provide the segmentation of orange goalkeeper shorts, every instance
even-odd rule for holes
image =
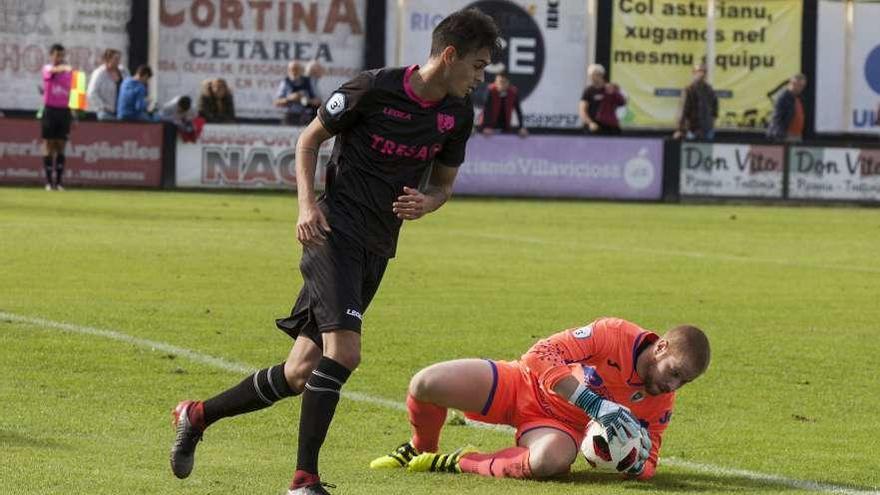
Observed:
[[[482,412],[464,412],[468,419],[485,423],[510,425],[516,429],[517,444],[524,433],[537,428],[551,428],[562,431],[570,436],[578,447],[585,435],[585,425],[574,425],[560,420],[548,414],[540,403],[541,392],[536,381],[532,380],[527,370],[516,362],[487,360],[493,368],[493,386]]]

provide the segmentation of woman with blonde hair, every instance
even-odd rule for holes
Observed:
[[[199,116],[202,116],[208,123],[223,123],[235,121],[235,113],[233,95],[225,80],[221,78],[205,80],[202,84],[197,106]]]

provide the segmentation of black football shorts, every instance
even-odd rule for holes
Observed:
[[[327,233],[327,239],[322,246],[304,247],[300,267],[304,282],[289,317],[275,320],[277,327],[295,339],[301,335],[309,338],[322,348],[322,332],[340,330],[361,331],[363,316],[377,291],[389,260],[370,252],[349,237],[337,231]]]

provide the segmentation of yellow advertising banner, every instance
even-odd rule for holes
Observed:
[[[708,0],[614,0],[610,72],[614,83],[618,83],[629,97],[627,114],[623,121],[624,127],[675,128],[680,107],[682,89],[691,82],[693,65],[706,61],[708,34],[707,18]],[[773,99],[791,75],[801,72],[801,40],[802,2],[798,0],[716,0],[715,5],[715,57],[711,83],[719,98],[719,113],[716,128],[756,129],[766,127],[771,116]]]

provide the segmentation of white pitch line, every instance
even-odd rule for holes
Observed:
[[[19,315],[0,311],[0,322],[13,322],[108,339],[155,351],[159,351],[234,373],[248,374],[258,371],[255,367],[194,351],[162,342],[131,336],[120,332]],[[662,463],[690,470],[724,476],[737,476],[757,481],[810,491],[848,495],[880,495],[880,491],[861,490],[825,483],[787,478],[782,476],[692,462],[671,457],[664,457]],[[351,391],[345,391],[342,396],[355,401],[368,403],[399,411],[406,411],[406,405],[400,402]],[[494,425],[466,420],[466,425],[471,427],[509,433],[513,431],[511,427],[504,425]]]
[[[458,236],[467,236],[485,239],[543,245],[575,247],[580,250],[588,250],[614,252],[629,254],[636,254],[679,257],[723,261],[780,265],[785,266],[866,273],[880,273],[880,267],[860,266],[802,262],[793,260],[765,258],[758,258],[746,256],[719,254],[699,252],[637,247],[628,247],[598,244],[591,242],[584,242],[557,240],[510,235],[485,233],[468,231],[447,231],[442,233]]]

